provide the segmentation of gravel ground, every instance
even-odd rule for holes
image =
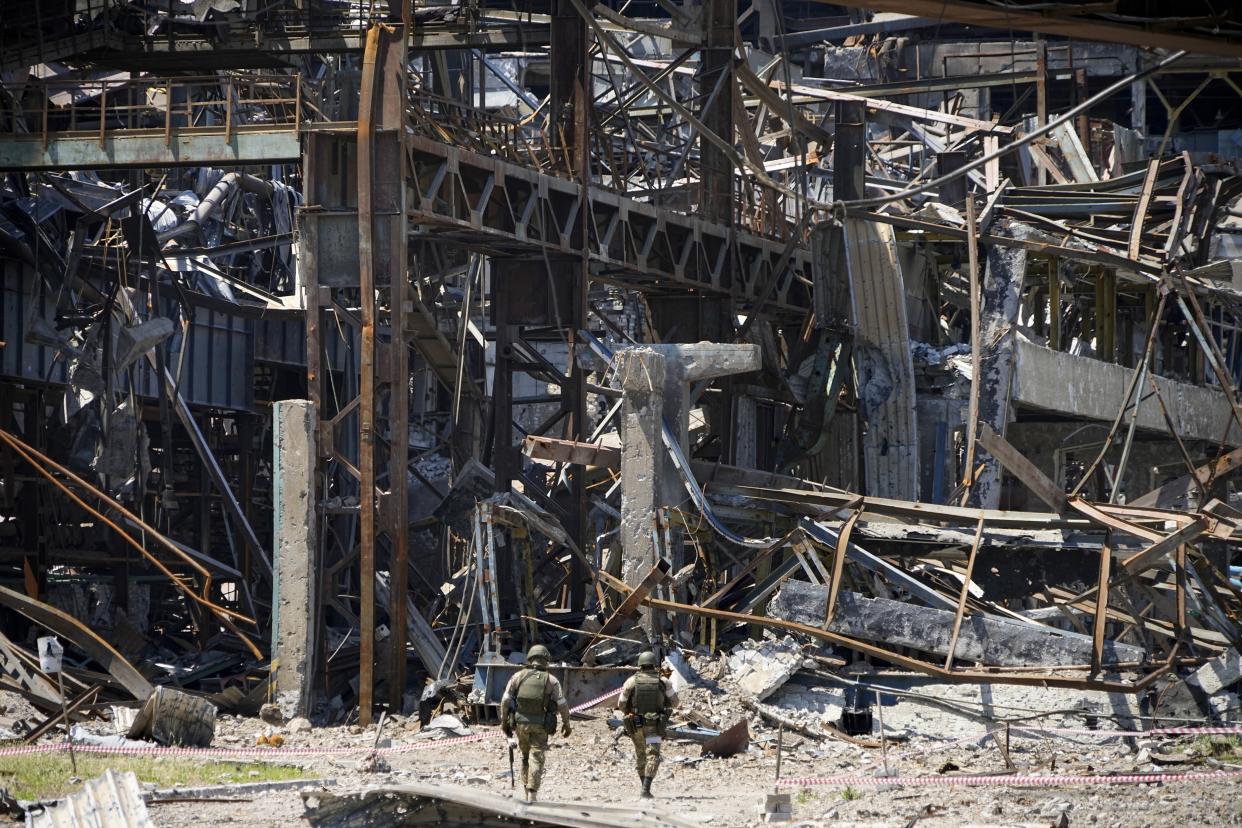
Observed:
[[[907,788],[870,786],[783,788],[792,798],[795,824],[835,826],[1084,826],[1242,825],[1242,780],[1141,785],[1090,785],[1049,788],[979,787]],[[999,747],[990,740],[970,741],[985,730],[981,715],[1016,716],[1043,709],[1045,726],[1082,728],[1086,720],[1073,710],[1116,710],[1118,700],[1039,688],[935,685],[920,690],[935,701],[905,699],[885,709],[890,774],[916,777],[935,774],[1003,775],[1007,769]],[[664,764],[655,783],[656,800],[642,807],[710,827],[762,825],[760,811],[765,795],[774,792],[777,731],[739,704],[740,695],[720,665],[698,664],[704,685],[683,691],[680,715],[724,728],[744,717],[750,722],[751,746],[747,753],[726,759],[701,759],[698,744],[666,741]],[[280,732],[287,747],[357,748],[358,754],[281,759],[281,748],[271,749],[273,759],[304,767],[309,777],[336,780],[331,789],[340,793],[420,781],[469,786],[510,796],[507,753],[500,737],[475,743],[435,744],[423,750],[384,756],[390,768],[377,774],[362,768],[362,757],[375,741],[375,729],[273,727],[256,719],[220,716],[213,747],[251,747],[261,733]],[[1190,737],[1130,740],[1092,736],[1020,738],[1015,733],[1008,746],[1016,774],[1085,774],[1207,772],[1240,768],[1198,755]],[[570,739],[553,738],[541,798],[554,801],[640,805],[639,786],[628,739],[615,740],[605,721],[611,711],[602,706],[577,723]],[[208,824],[249,827],[304,824],[301,795],[294,789],[245,796],[245,801],[152,804],[154,824],[165,826]],[[794,779],[841,775],[880,776],[885,768],[882,749],[786,732],[781,776]],[[795,680],[770,709],[815,731],[833,719],[837,694],[800,686]],[[382,735],[400,747],[417,734],[417,722],[391,718]],[[24,710],[21,703],[0,693],[0,727]],[[107,733],[111,724],[97,721],[90,728]],[[477,727],[472,730],[499,736],[495,728]],[[1100,727],[1116,727],[1103,718]]]
[[[1235,782],[1045,788],[856,788],[822,787],[791,789],[795,823],[809,825],[919,826],[1017,825],[1046,826],[1062,824],[1107,826],[1238,825],[1242,802],[1242,785]],[[759,806],[773,789],[776,750],[769,731],[757,728],[756,741],[746,754],[723,760],[698,760],[698,745],[671,743],[655,787],[653,809],[710,826],[749,826],[761,824]],[[438,781],[509,794],[507,756],[499,739],[479,743],[448,745],[388,757],[392,772],[379,774],[360,773],[356,757],[325,757],[302,762],[309,772],[338,780],[333,790],[344,791],[416,781]],[[639,804],[638,783],[628,742],[622,739],[614,750],[612,736],[602,718],[579,722],[570,740],[554,739],[541,798],[558,801]],[[1117,740],[1016,740],[1011,741],[1011,757],[1020,774],[1052,772],[1070,774],[1221,769],[1197,760],[1155,766],[1150,754],[1169,762],[1185,758],[1189,739],[1161,741],[1133,748]],[[303,807],[297,791],[264,794],[246,802],[154,805],[151,812],[158,826],[180,826],[204,821],[234,826],[274,826],[300,822]],[[999,774],[1005,769],[996,746],[964,745],[941,751],[929,750],[939,743],[916,736],[907,743],[890,746],[890,769],[906,775],[950,773]],[[783,776],[806,777],[847,773],[875,775],[882,765],[880,750],[787,734]],[[342,728],[326,728],[288,735],[287,745],[362,746],[371,744],[375,734]],[[265,727],[261,722],[225,717],[220,723],[218,745],[249,741]],[[399,744],[410,735],[398,725],[392,734]],[[960,735],[972,733],[978,725],[964,724]]]

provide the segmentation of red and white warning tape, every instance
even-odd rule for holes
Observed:
[[[1049,728],[1036,725],[1026,725],[1022,726],[1012,725],[1011,732],[1021,731],[1065,735],[1082,735],[1106,737],[1129,737],[1134,738],[1167,735],[1200,735],[1237,734],[1242,733],[1242,726],[1196,727],[1177,727],[1155,728],[1146,731],[1058,728]]]
[[[1160,773],[1109,775],[1024,775],[926,776],[881,777],[866,775],[842,775],[826,777],[796,778],[782,778],[776,781],[779,787],[831,786],[835,787],[888,786],[948,787],[957,786],[1013,786],[1030,787],[1096,784],[1138,784],[1199,781],[1224,781],[1242,778],[1242,771],[1220,771],[1216,772]]]

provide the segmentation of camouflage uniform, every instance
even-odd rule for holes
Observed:
[[[618,704],[619,710],[628,718],[635,714],[644,716],[641,724],[635,723],[630,734],[635,750],[636,771],[643,782],[644,796],[650,796],[650,786],[661,762],[661,751],[664,726],[662,720],[678,702],[676,694],[669,683],[663,679],[653,670],[644,670],[628,679],[623,686]],[[659,683],[653,688],[657,696],[645,705],[640,703],[640,697],[644,695],[639,688],[641,682]]]
[[[517,711],[512,733],[517,739],[522,759],[521,778],[528,799],[533,800],[541,784],[550,732],[555,729],[555,716],[558,711],[562,722],[562,734],[568,736],[569,727],[569,708],[558,679],[537,664],[516,673],[508,682],[501,701],[501,715],[520,699],[522,687],[541,698],[541,713],[538,717]]]

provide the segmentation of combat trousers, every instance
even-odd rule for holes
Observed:
[[[525,789],[538,792],[543,777],[545,756],[548,747],[549,733],[545,728],[539,725],[518,723],[514,728],[522,758],[521,771],[521,778]]]
[[[654,777],[660,764],[662,746],[661,741],[648,742],[649,737],[659,740],[658,725],[644,725],[637,728],[631,737],[635,747],[635,757],[637,772],[640,777]]]

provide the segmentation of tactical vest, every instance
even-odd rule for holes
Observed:
[[[548,711],[549,696],[548,692],[549,676],[545,671],[531,669],[519,678],[515,694],[515,704],[516,722],[522,724],[546,726],[545,716]]]
[[[641,672],[635,675],[635,684],[631,699],[631,712],[644,715],[662,713],[665,708],[665,694],[662,680],[658,676]]]

